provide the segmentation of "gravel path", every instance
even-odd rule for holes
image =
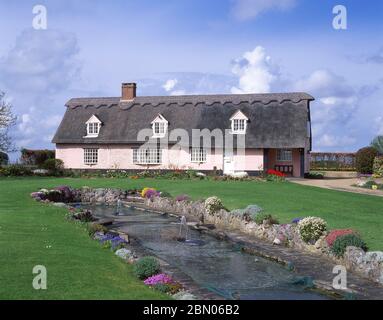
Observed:
[[[374,190],[352,186],[358,183],[361,179],[356,178],[344,179],[308,179],[292,178],[288,178],[289,181],[303,185],[318,187],[323,188],[343,191],[356,193],[363,194],[379,196],[383,197],[383,190]]]

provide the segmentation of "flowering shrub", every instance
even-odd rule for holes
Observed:
[[[279,171],[271,169],[269,169],[268,171],[267,169],[267,174],[270,175],[274,175],[280,177],[285,177],[285,174]]]
[[[176,196],[175,200],[176,198],[176,201],[180,202],[178,201],[190,201],[190,197],[189,196],[184,194],[185,195],[180,195]]]
[[[223,205],[221,200],[218,197],[215,196],[207,198],[204,205],[207,213],[209,214],[213,214],[221,209],[223,209]]]
[[[337,238],[344,235],[351,234],[355,234],[354,230],[350,229],[336,229],[338,230],[333,230],[327,235],[325,239],[328,245],[329,246],[331,247]]]
[[[316,217],[307,217],[299,221],[298,225],[298,229],[301,239],[307,243],[315,242],[316,241],[323,235],[327,228],[327,224],[326,223],[322,218]]]
[[[152,286],[160,283],[163,284],[167,284],[172,282],[172,281],[171,277],[163,273],[161,273],[147,278],[144,282],[147,285]]]
[[[383,177],[383,156],[377,156],[379,157],[375,157],[373,165],[373,172],[376,177]]]
[[[150,199],[154,197],[160,196],[160,192],[159,192],[154,189],[149,189],[145,194],[145,198]]]
[[[298,224],[299,222],[300,221],[304,218],[299,217],[297,218],[292,219],[291,223]]]
[[[342,257],[343,256],[345,252],[347,247],[350,246],[357,247],[362,249],[365,251],[367,250],[367,246],[365,243],[358,235],[354,234],[348,234],[340,236],[334,241],[334,242],[331,248],[332,253],[336,256],[338,257]]]
[[[270,169],[266,172],[267,174],[266,179],[269,181],[282,181],[284,180],[286,175],[283,173],[279,171],[271,169]]]
[[[150,193],[148,194],[153,196],[154,192],[158,192],[153,188],[151,188],[145,187],[141,192],[141,196],[144,198],[148,198],[147,195],[148,191]]]
[[[104,248],[110,248],[114,251],[125,247],[127,243],[127,241],[119,236],[116,236],[110,233],[108,233],[105,235],[99,240],[103,247]]]
[[[144,283],[164,293],[167,293],[174,294],[181,290],[182,289],[182,285],[175,281],[169,276],[165,274],[161,273],[163,274],[158,274],[150,277],[145,280]]]

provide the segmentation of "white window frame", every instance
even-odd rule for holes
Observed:
[[[168,122],[161,114],[157,114],[159,115],[151,122],[153,133],[153,138],[161,138],[165,137],[167,132],[168,126]]]
[[[86,122],[87,134],[85,137],[86,138],[91,138],[98,137],[98,135],[99,135],[102,122],[94,115],[92,115],[92,117]]]
[[[84,148],[84,156],[83,154],[84,160],[84,164],[87,165],[97,165],[98,163],[99,153],[99,149],[97,148]]]
[[[203,148],[191,148],[190,157],[191,155],[191,162],[194,163],[206,163],[207,161],[207,150]]]
[[[133,161],[131,161],[135,164],[162,164],[162,149],[158,148],[135,148],[137,149],[133,149]]]
[[[231,133],[234,134],[246,134],[248,120],[250,120],[242,113],[243,112],[239,110],[230,118],[231,124]]]
[[[292,162],[293,160],[293,153],[291,149],[277,149],[277,151],[276,160],[279,162]]]

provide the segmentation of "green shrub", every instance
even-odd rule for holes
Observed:
[[[324,178],[324,174],[319,172],[310,172],[305,174],[305,178],[310,179],[322,179]]]
[[[271,224],[277,224],[279,223],[277,219],[271,215],[266,213],[260,212],[262,213],[254,214],[252,216],[252,220],[258,224],[262,224],[265,220],[266,221]]]
[[[359,173],[366,174],[372,174],[373,172],[373,166],[374,160],[378,153],[376,149],[372,147],[367,147],[360,149],[356,154],[356,168]]]
[[[100,232],[107,233],[108,231],[108,229],[104,226],[100,224],[94,223],[89,223],[87,227],[88,231],[90,236],[93,236],[96,232]]]
[[[61,174],[63,173],[64,165],[63,161],[59,159],[48,159],[43,163],[42,168],[50,171],[52,174],[57,175]]]
[[[36,150],[22,149],[21,152],[21,157],[20,159],[23,164],[30,165],[36,165],[40,167],[42,167],[42,166],[47,159],[54,159],[55,157],[55,151],[53,150]]]
[[[371,143],[371,147],[375,148],[377,151],[379,155],[383,155],[383,137],[382,135],[380,136],[375,137]]]
[[[160,193],[160,197],[165,198],[172,198],[172,195],[168,192],[165,191]]]
[[[317,241],[325,232],[327,228],[327,224],[326,223],[322,218],[316,217],[306,217],[298,222],[298,229],[301,239],[307,243],[311,243]]]
[[[29,176],[33,174],[30,168],[27,167],[19,164],[14,164],[1,168],[0,173],[1,176]]]
[[[0,151],[0,165],[7,165],[9,161],[9,158],[7,154],[3,152]]]
[[[147,257],[140,258],[134,265],[134,272],[138,278],[142,280],[159,273],[160,269],[160,265],[156,258],[149,256],[145,256]]]
[[[335,240],[331,248],[331,250],[334,254],[335,256],[339,257],[343,257],[344,254],[348,246],[352,246],[360,248],[366,251],[367,250],[367,246],[366,244],[358,235],[354,234],[348,234],[339,237]]]
[[[383,177],[383,156],[378,156],[380,157],[375,157],[373,165],[373,173],[378,177]]]

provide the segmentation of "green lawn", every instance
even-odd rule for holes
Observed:
[[[90,238],[81,225],[65,220],[66,210],[35,202],[29,196],[30,191],[46,185],[52,186],[57,184],[54,179],[45,180],[41,179],[0,179],[0,299],[163,299],[167,297],[147,287],[133,275],[132,266],[124,263],[109,250],[103,248],[95,241]],[[47,290],[36,290],[32,288],[32,270],[35,265],[44,265],[47,269]]]
[[[289,222],[292,218],[311,215],[320,216],[328,222],[330,228],[353,228],[359,231],[372,250],[383,250],[383,198],[304,186],[291,183],[251,182],[229,182],[145,179],[138,180],[93,178],[89,179],[55,178],[0,178],[0,259],[1,263],[0,284],[0,298],[50,298],[54,299],[69,298],[121,298],[125,299],[148,298],[161,298],[162,296],[145,287],[135,280],[132,274],[131,266],[123,264],[111,252],[104,250],[74,223],[67,222],[64,218],[65,210],[34,202],[29,196],[30,192],[63,184],[78,187],[82,186],[131,188],[154,187],[175,195],[185,193],[196,199],[215,195],[223,199],[225,206],[231,209],[243,207],[249,204],[258,204],[268,212],[278,217],[281,222]],[[32,289],[32,267],[37,264],[42,264],[48,267],[48,291],[36,291]],[[53,247],[46,248],[47,244]]]

